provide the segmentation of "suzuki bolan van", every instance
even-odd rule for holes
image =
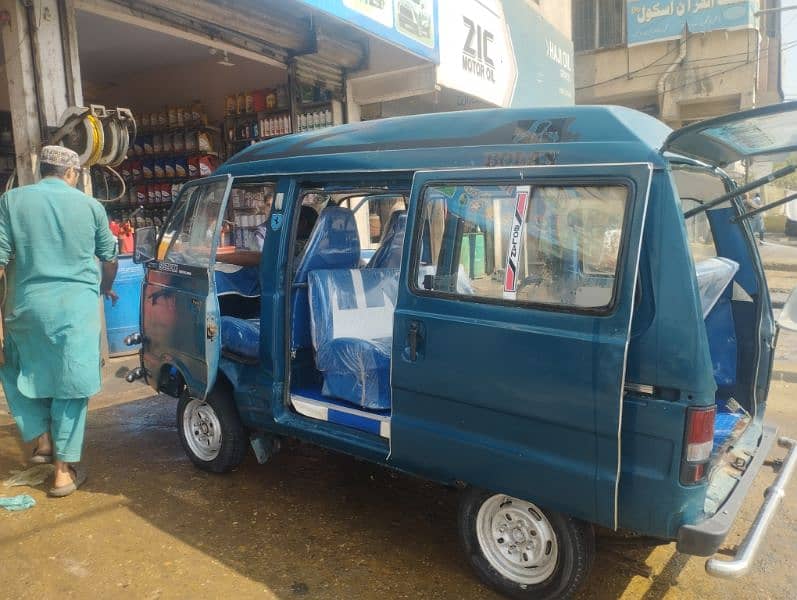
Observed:
[[[141,313],[141,368],[130,374],[179,399],[177,425],[185,451],[198,468],[221,474],[238,466],[250,448],[265,463],[283,438],[296,438],[461,489],[458,527],[465,555],[480,578],[509,597],[566,598],[584,582],[593,560],[595,525],[673,541],[682,553],[709,557],[721,546],[743,502],[762,505],[736,556],[707,561],[710,574],[733,577],[747,571],[797,462],[793,442],[764,421],[776,333],[765,276],[741,196],[796,167],[738,188],[721,168],[743,159],[797,149],[797,102],[723,117],[674,131],[645,114],[618,107],[502,109],[416,116],[343,126],[261,142],[232,157],[215,176],[185,185],[162,231],[138,230],[135,255],[146,267]],[[766,500],[746,496],[777,440],[788,450]]]

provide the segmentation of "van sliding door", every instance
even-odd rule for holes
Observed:
[[[409,213],[412,236],[404,246],[402,277],[394,323],[392,359],[392,442],[390,462],[399,467],[515,496],[607,527],[616,527],[624,375],[638,265],[652,167],[648,164],[481,169],[420,173],[415,176]]]

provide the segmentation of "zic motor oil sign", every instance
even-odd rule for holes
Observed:
[[[518,281],[518,261],[523,240],[523,235],[525,227],[530,193],[530,186],[518,186],[516,190],[516,198],[515,209],[508,244],[504,282],[503,299],[516,300]]]

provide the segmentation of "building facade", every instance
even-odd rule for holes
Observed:
[[[580,104],[619,104],[647,112],[676,127],[728,113],[782,101],[780,56],[781,52],[780,13],[768,10],[780,8],[780,0],[682,0],[675,2],[655,2],[651,0],[573,0],[572,6],[576,102]]]
[[[350,74],[348,94],[351,120],[488,107],[515,107],[567,105],[575,103],[573,52],[571,36],[571,3],[558,0],[435,0],[438,23],[439,59],[434,63],[413,61],[387,54],[372,53],[368,69]]]

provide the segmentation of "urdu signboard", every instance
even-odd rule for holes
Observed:
[[[755,0],[677,0],[673,1],[647,0],[627,0],[626,4],[627,40],[630,45],[677,38],[683,33],[685,26],[689,32],[704,32],[724,29],[728,30],[754,27]]]
[[[437,69],[437,84],[459,91],[497,106],[508,107],[573,104],[573,43],[557,30],[523,0],[438,0],[439,14],[445,17],[439,21],[440,51],[440,63]]]

